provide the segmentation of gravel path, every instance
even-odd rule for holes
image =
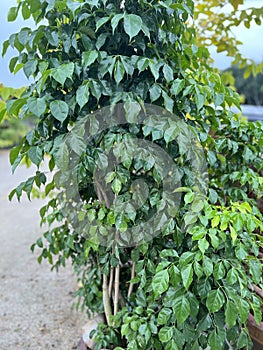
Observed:
[[[38,211],[44,202],[37,200],[30,202],[25,198],[18,204],[15,198],[11,203],[7,200],[8,192],[27,177],[33,171],[25,168],[19,169],[12,177],[9,164],[7,151],[0,151],[0,350],[7,350],[48,350],[52,349],[61,350],[68,350],[75,349],[81,334],[81,328],[86,320],[85,314],[77,313],[71,306],[73,301],[72,294],[76,287],[70,266],[58,273],[50,271],[50,266],[44,262],[40,265],[36,261],[38,255],[33,255],[30,250],[30,245],[41,235]]]

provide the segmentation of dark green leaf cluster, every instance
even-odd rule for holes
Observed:
[[[16,72],[20,69],[36,80],[19,99],[9,102],[7,108],[10,115],[33,115],[39,120],[36,126],[10,154],[14,170],[22,160],[30,161],[39,167],[46,153],[49,157],[49,170],[61,169],[48,184],[41,171],[11,192],[20,198],[23,190],[29,197],[34,185],[45,184],[45,194],[53,197],[40,211],[43,223],[48,223],[51,228],[35,244],[43,250],[38,261],[46,258],[56,269],[70,257],[82,284],[76,294],[84,300],[84,306],[93,312],[103,312],[103,282],[119,269],[119,309],[110,325],[102,325],[98,332],[96,349],[113,347],[117,349],[190,349],[251,349],[251,343],[246,326],[248,314],[252,310],[257,323],[261,320],[261,301],[253,290],[253,285],[262,285],[262,265],[259,258],[262,247],[262,216],[257,201],[262,194],[263,182],[260,172],[262,165],[263,128],[261,123],[251,124],[235,115],[228,108],[233,105],[239,106],[239,96],[223,84],[219,75],[203,63],[208,54],[206,49],[194,45],[195,32],[188,23],[194,11],[192,0],[165,1],[95,0],[76,1],[66,0],[21,0],[17,8],[10,9],[9,20],[15,20],[20,9],[25,19],[32,16],[38,25],[37,29],[24,28],[4,43],[4,53],[10,44],[19,54],[10,61],[10,70]],[[145,103],[151,103],[173,113],[188,126],[203,148],[208,167],[209,187],[205,197],[195,190],[196,179],[192,170],[187,150],[191,141],[178,126],[165,118],[152,118],[143,126],[132,119],[121,125],[101,130],[95,114],[96,109],[119,103],[136,102],[142,109]],[[178,168],[182,197],[177,206],[162,194],[162,186],[164,165],[160,168],[150,153],[142,149],[139,157],[132,158],[135,137],[153,143],[166,152]],[[161,233],[150,241],[131,247],[119,247],[110,240],[105,248],[89,238],[98,235],[108,237],[109,229],[114,227],[120,236],[135,224],[143,222],[154,216]],[[126,211],[115,211],[106,203],[109,195],[100,189],[102,181],[109,185],[116,197],[123,202],[132,199],[139,204],[140,211],[133,207]],[[139,177],[143,178],[149,189],[147,198],[133,190],[131,183]],[[75,175],[78,179],[78,193],[67,191],[62,185]],[[87,128],[94,137],[87,145],[82,141]],[[113,155],[118,161],[112,170],[107,171],[107,165]],[[169,218],[160,215],[164,206],[168,208]],[[97,165],[102,176],[92,177]],[[206,181],[200,176],[200,188],[206,187]],[[173,179],[177,184],[178,180],[173,173]],[[73,163],[76,155],[80,161]],[[89,235],[84,234],[87,225]]]

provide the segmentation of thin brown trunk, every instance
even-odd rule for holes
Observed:
[[[129,288],[128,291],[128,299],[130,299],[133,289],[134,284],[130,282]],[[131,281],[135,276],[135,264],[133,261],[131,269]]]
[[[120,266],[118,263],[118,265],[115,269],[115,274],[114,291],[115,291],[114,296],[114,315],[116,315],[118,311],[119,292],[120,278]]]
[[[103,276],[103,288],[102,286],[103,292],[103,301],[104,309],[106,320],[108,325],[111,326],[111,321],[112,311],[110,301],[110,299],[108,291],[108,279],[106,275],[104,273]]]
[[[109,288],[108,295],[109,293],[109,298],[111,298],[112,294],[113,283],[114,275],[114,269],[115,268],[111,267],[110,274],[109,284]]]

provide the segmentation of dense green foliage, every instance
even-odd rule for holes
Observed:
[[[263,74],[258,74],[255,76],[251,75],[251,76],[244,78],[245,68],[241,69],[235,66],[234,67],[227,69],[226,72],[231,72],[235,80],[234,82],[234,86],[236,87],[238,93],[244,97],[244,103],[246,104],[255,105],[259,105],[257,106],[263,105]]]
[[[262,216],[257,207],[257,199],[262,195],[263,180],[259,173],[262,166],[263,127],[260,123],[252,124],[240,119],[228,109],[233,105],[239,106],[239,96],[228,87],[224,86],[219,76],[203,60],[209,56],[206,48],[195,46],[195,30],[186,24],[193,14],[195,4],[190,0],[167,1],[93,0],[80,1],[60,0],[21,0],[17,8],[10,9],[9,20],[15,20],[19,8],[25,18],[32,16],[38,24],[45,18],[47,23],[39,25],[38,29],[23,28],[5,43],[4,52],[10,45],[18,50],[18,56],[12,59],[11,70],[23,69],[28,77],[33,76],[36,80],[20,98],[8,104],[9,114],[34,115],[40,119],[34,130],[29,132],[20,144],[11,151],[10,157],[14,170],[23,158],[29,159],[38,167],[48,153],[50,172],[57,166],[59,171],[48,185],[45,174],[37,171],[35,176],[20,185],[9,195],[20,197],[24,191],[30,197],[33,186],[44,184],[47,196],[68,172],[68,160],[81,159],[69,169],[77,175],[81,201],[74,203],[65,201],[68,192],[61,186],[51,200],[40,212],[43,221],[52,226],[35,244],[42,249],[39,261],[46,257],[55,268],[63,264],[70,257],[83,286],[77,292],[90,312],[106,312],[107,323],[98,330],[96,348],[134,349],[205,349],[209,346],[212,350],[252,348],[246,325],[248,314],[251,309],[257,322],[261,320],[261,301],[253,290],[253,284],[261,285],[262,279],[259,251],[262,246]],[[159,116],[145,127],[127,119],[123,126],[104,129],[85,146],[77,131],[80,126],[88,132],[97,127],[96,117],[90,112],[120,102],[133,102],[142,108],[144,103],[152,103],[174,113],[177,119],[187,124],[203,148],[207,162],[209,182],[205,198],[196,192],[193,168],[189,162],[188,150],[189,140],[169,118]],[[161,233],[151,240],[133,247],[118,246],[118,236],[106,247],[98,245],[75,227],[84,220],[90,231],[102,233],[110,227],[120,235],[134,225],[146,221],[153,212],[156,217],[163,207],[168,208],[167,225],[160,221]],[[131,185],[134,178],[143,177],[149,188],[149,195],[140,209],[122,213],[107,205],[107,196],[101,196],[93,181],[93,174],[96,163],[106,164],[108,149],[114,149],[117,164],[105,177],[118,200],[123,201],[131,198]],[[126,142],[127,149],[121,147],[124,141],[135,138],[145,140],[161,148],[179,169],[182,195],[178,210],[173,210],[176,204],[164,196],[162,189],[162,172],[148,154],[131,160],[132,143]],[[206,186],[205,180],[200,176],[201,188]],[[75,205],[75,210],[68,210],[70,205]]]

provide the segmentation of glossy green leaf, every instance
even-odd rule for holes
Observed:
[[[120,180],[119,179],[115,179],[111,186],[112,189],[115,194],[117,194],[121,191],[122,187],[122,184]]]
[[[209,247],[209,244],[205,237],[199,240],[198,241],[198,246],[201,252],[204,254]]]
[[[177,287],[178,285],[181,281],[181,275],[180,271],[177,266],[173,265],[169,268],[170,282],[174,287]]]
[[[209,257],[205,256],[203,258],[203,270],[205,274],[207,277],[211,275],[213,272],[213,263],[211,259]]]
[[[28,78],[36,72],[37,66],[37,61],[35,60],[30,60],[26,62],[23,68],[24,72],[27,77]]]
[[[182,267],[181,272],[182,281],[185,288],[188,289],[193,281],[193,269],[192,265],[187,265]]]
[[[42,98],[36,98],[32,97],[27,100],[27,103],[29,111],[33,113],[35,115],[39,117],[45,112],[46,108],[46,103],[44,99]]]
[[[162,91],[159,85],[157,84],[155,84],[150,88],[149,93],[150,91],[150,96],[151,102],[153,102],[157,100],[161,95]]]
[[[176,96],[177,95],[182,91],[185,85],[185,81],[184,80],[176,79],[173,83],[171,89],[171,93]]]
[[[208,340],[210,348],[214,350],[222,350],[224,341],[218,334],[216,330],[215,330],[211,333],[210,334]]]
[[[158,314],[158,318],[157,319],[158,325],[164,325],[168,324],[168,322],[171,316],[172,312],[172,310],[168,308],[163,308],[163,310],[162,308]]]
[[[239,302],[239,306],[238,310],[240,315],[241,321],[242,322],[244,323],[247,322],[249,313],[250,311],[250,306],[246,300],[242,299],[240,299]]]
[[[98,20],[96,24],[96,31],[97,31],[106,23],[110,20],[110,17],[106,16],[108,17],[103,17]]]
[[[155,274],[153,278],[152,285],[155,297],[158,296],[159,296],[168,289],[169,283],[169,274],[167,270],[161,270]]]
[[[34,146],[30,148],[28,152],[28,155],[30,159],[35,165],[39,166],[42,160],[43,154],[42,149],[38,146]]]
[[[118,60],[116,63],[114,70],[114,78],[117,84],[118,86],[119,84],[122,80],[124,76],[125,72],[125,70],[122,62]]]
[[[69,63],[60,65],[58,68],[53,69],[51,74],[54,79],[62,85],[64,85],[65,82],[67,78],[72,79],[73,74],[74,70],[74,63],[72,62]]]
[[[67,117],[69,112],[69,108],[66,102],[59,100],[55,100],[50,103],[50,110],[52,114],[55,118],[61,122],[64,122]]]
[[[20,146],[15,146],[17,147],[13,147],[10,151],[9,155],[9,159],[12,166],[13,165],[15,161],[18,156],[19,152],[21,148]]]
[[[258,260],[254,259],[249,261],[249,272],[251,273],[253,280],[253,281],[257,286],[262,280],[262,265]]]
[[[142,28],[142,19],[138,15],[130,14],[125,14],[124,17],[124,28],[125,32],[129,35],[130,39],[130,40],[138,34]]]
[[[234,302],[227,300],[226,307],[225,311],[226,323],[230,328],[233,327],[236,323],[237,318],[238,314],[238,311],[236,305],[235,306]]]
[[[27,3],[23,3],[22,6],[22,15],[24,20],[27,20],[30,16],[31,15],[30,8],[29,8]]]
[[[177,350],[179,349],[174,339],[172,339],[166,344],[164,349],[167,350]]]
[[[207,307],[209,311],[210,312],[212,313],[217,312],[222,308],[225,302],[225,297],[223,293],[220,289],[216,289],[218,290],[213,290],[209,292],[207,297],[206,304]]]
[[[90,66],[95,62],[98,57],[98,51],[94,50],[90,50],[86,52],[83,52],[82,57],[82,64],[84,69],[85,69]]]
[[[173,334],[173,327],[169,327],[165,326],[166,327],[162,327],[158,333],[159,338],[161,342],[165,343],[169,341],[172,338]]]
[[[220,280],[224,278],[225,276],[226,271],[224,265],[222,261],[220,262],[216,264],[215,263],[213,274],[215,278],[215,280]]]
[[[76,100],[80,107],[82,109],[89,100],[90,93],[89,90],[89,85],[87,82],[85,85],[81,85],[77,90],[76,95]]]
[[[174,80],[173,72],[172,68],[167,64],[166,63],[163,67],[163,72],[165,80],[169,83]]]
[[[17,17],[18,13],[18,8],[16,7],[12,7],[9,9],[8,16],[8,21],[11,22],[15,21]]]
[[[120,20],[124,18],[124,14],[116,14],[112,17],[111,22],[111,23],[113,34],[115,31],[115,30],[117,27],[120,21]]]
[[[82,136],[77,133],[72,132],[69,136],[69,144],[71,148],[77,155],[81,156],[86,150],[87,146],[85,142],[85,141]]]
[[[179,323],[183,323],[189,316],[190,314],[190,304],[188,300],[185,295],[184,295],[177,297],[173,302],[173,307],[174,315],[176,319]]]

